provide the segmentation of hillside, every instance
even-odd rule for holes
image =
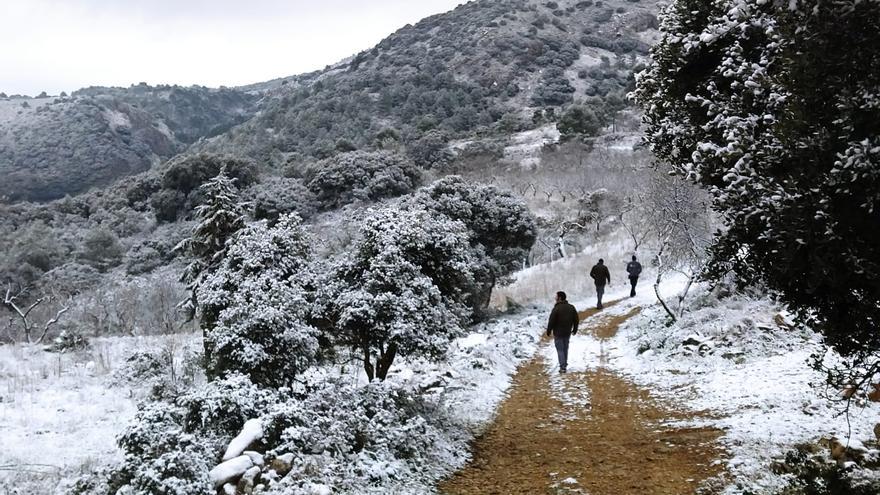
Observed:
[[[263,111],[253,119],[223,135],[196,145],[193,150],[241,154],[274,167],[306,162],[312,157],[322,158],[340,151],[404,145],[423,167],[436,164],[421,151],[426,140],[442,141],[479,136],[502,136],[557,120],[561,111],[574,102],[587,102],[600,113],[615,112],[624,106],[623,94],[632,85],[632,76],[657,34],[656,2],[586,1],[542,2],[524,0],[480,1],[464,4],[450,12],[432,16],[412,26],[406,26],[373,47],[319,73],[306,75],[270,90]]]
[[[0,98],[0,171],[5,179],[0,186],[0,196],[13,200],[45,201],[83,192],[93,187],[106,185],[120,178],[147,170],[153,165],[178,153],[200,138],[214,136],[245,120],[254,112],[258,97],[235,90],[169,86],[152,87],[142,84],[125,89],[94,87],[77,91],[68,97]]]

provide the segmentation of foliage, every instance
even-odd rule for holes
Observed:
[[[880,348],[880,335],[875,331],[880,317],[880,229],[880,157],[880,105],[876,89],[880,84],[880,56],[873,50],[854,50],[853,46],[873,46],[880,43],[880,5],[876,2],[791,2],[737,1],[706,2],[679,0],[668,8],[662,22],[663,38],[652,51],[652,64],[640,75],[635,96],[646,110],[647,140],[657,155],[710,189],[727,225],[713,246],[710,273],[715,279],[733,270],[743,284],[764,281],[809,324],[824,334],[828,345],[861,361]]]
[[[467,320],[466,300],[469,288],[473,285],[474,262],[467,232],[462,224],[423,209],[389,207],[381,210],[371,211],[350,251],[339,260],[320,300],[325,304],[321,316],[332,325],[339,342],[352,346],[360,355],[369,379],[376,377],[384,380],[396,355],[437,357],[443,352],[450,340],[460,335]]]
[[[253,217],[258,220],[266,220],[272,223],[278,220],[281,216],[292,213],[296,213],[302,218],[307,219],[315,213],[317,208],[317,201],[314,195],[300,179],[276,178],[271,178],[252,187],[246,194],[252,207]]]
[[[269,488],[268,494],[302,492],[313,482],[331,486],[341,493],[364,493],[367,487],[385,486],[410,479],[441,460],[431,457],[449,434],[439,429],[444,420],[442,409],[415,391],[390,381],[374,382],[359,387],[343,380],[335,379],[324,382],[306,400],[287,400],[272,407],[263,420],[271,448],[268,457],[293,454],[293,471]]]
[[[784,459],[784,469],[790,476],[788,485],[777,494],[782,495],[869,495],[877,493],[880,487],[876,481],[860,481],[854,475],[858,470],[857,465],[841,466],[834,462],[827,459],[823,455],[814,453],[810,445],[799,445],[787,452]]]
[[[599,116],[592,109],[577,105],[573,105],[564,112],[557,123],[557,127],[563,140],[571,139],[576,137],[585,138],[596,137],[603,126]]]
[[[205,336],[207,371],[209,378],[216,379],[230,372],[240,372],[262,386],[285,386],[318,358],[318,331],[305,323],[307,314],[306,291],[311,275],[307,272],[310,253],[309,241],[302,229],[299,218],[294,215],[285,215],[272,227],[261,221],[245,228],[228,243],[227,251],[215,268],[211,268],[198,288],[198,307]]]
[[[324,208],[328,209],[337,208],[343,205],[357,201],[374,201],[385,198],[399,196],[410,192],[420,183],[420,173],[410,161],[396,153],[384,151],[372,152],[355,151],[338,155],[319,162],[311,167],[307,176],[307,186]]]
[[[494,186],[468,183],[459,176],[449,176],[419,190],[410,201],[418,207],[463,223],[470,233],[470,241],[479,266],[476,274],[479,282],[471,304],[476,309],[486,307],[492,289],[497,281],[521,267],[536,239],[537,231],[534,217],[523,202],[507,191],[500,190]]]

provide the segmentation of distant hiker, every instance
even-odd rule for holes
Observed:
[[[626,269],[629,275],[629,279],[631,284],[631,290],[630,297],[634,297],[636,294],[636,287],[638,280],[640,274],[642,270],[642,266],[637,260],[636,256],[634,254],[631,261],[627,264]]]
[[[553,335],[558,357],[560,373],[565,373],[567,369],[567,359],[570,336],[577,333],[579,321],[578,312],[572,305],[567,302],[567,296],[565,292],[559,290],[556,294],[555,305],[550,315],[547,328],[547,336]]]
[[[610,283],[610,274],[608,268],[604,264],[604,259],[599,259],[598,263],[591,269],[590,276],[595,281],[597,296],[597,309],[603,309],[602,298],[604,293],[605,285]]]

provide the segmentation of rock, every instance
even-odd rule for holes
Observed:
[[[236,495],[236,486],[230,483],[227,483],[223,485],[222,490],[223,495]]]
[[[260,475],[261,471],[259,466],[253,466],[243,474],[237,485],[237,490],[239,494],[248,495],[252,495],[254,491],[255,486]]]
[[[246,451],[242,454],[247,456],[251,459],[255,466],[259,466],[261,467],[265,465],[265,463],[263,455],[257,452],[253,451]]]
[[[222,459],[223,462],[239,456],[253,444],[262,438],[263,434],[262,425],[260,419],[253,419],[246,421],[241,431],[230,443]]]
[[[846,452],[846,447],[842,444],[835,438],[832,438],[830,442],[831,457],[837,461],[841,461],[845,458]]]
[[[701,346],[699,345],[703,343],[699,340],[693,336],[694,335],[690,336],[682,342],[683,347],[684,346]]]
[[[866,395],[869,401],[876,402],[880,402],[880,383],[872,384],[873,390]]]
[[[880,423],[876,424],[873,430],[876,438],[877,438],[878,441],[880,441]]]
[[[208,474],[209,478],[215,489],[219,488],[225,484],[236,480],[244,474],[249,469],[255,465],[248,455],[242,455],[223,462],[211,470]]]
[[[278,475],[282,477],[286,475],[291,471],[294,458],[294,456],[292,453],[288,453],[277,457],[270,462],[269,468],[275,471]]]

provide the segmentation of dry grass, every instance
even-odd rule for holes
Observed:
[[[630,243],[622,234],[616,234],[597,241],[581,252],[562,259],[528,268],[516,274],[512,284],[494,290],[490,304],[493,308],[505,310],[511,302],[522,305],[549,304],[554,300],[556,291],[565,291],[571,301],[595,297],[595,285],[589,274],[591,268],[602,257],[611,272],[612,286],[627,284],[625,265],[633,254]]]

